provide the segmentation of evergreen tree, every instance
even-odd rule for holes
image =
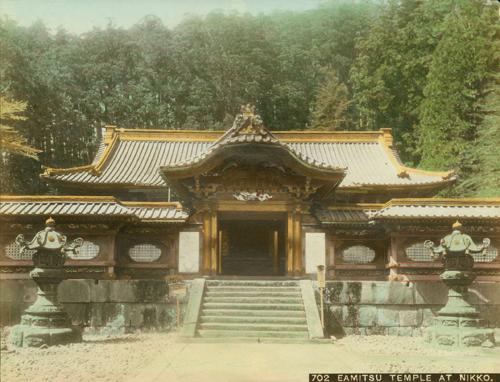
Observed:
[[[345,129],[348,124],[346,113],[350,102],[346,85],[340,82],[335,72],[328,73],[325,81],[319,88],[317,92],[313,108],[311,127],[315,129],[328,130],[334,130]]]
[[[471,164],[471,173],[461,179],[456,187],[456,191],[459,195],[485,197],[500,197],[500,155],[498,149],[500,145],[500,31],[500,26],[497,22],[493,27],[496,31],[492,35],[492,52],[491,63],[486,88],[484,100],[481,104],[480,111],[483,119],[477,130],[477,139],[473,148],[468,152]]]
[[[469,1],[456,6],[444,21],[443,34],[433,54],[426,85],[424,91],[425,98],[420,108],[420,123],[418,127],[420,150],[422,155],[421,168],[434,169],[460,168],[462,175],[467,176],[471,165],[468,154],[477,136],[477,127],[482,121],[480,104],[483,99],[493,52],[492,43],[495,30],[496,15],[493,8],[481,2]]]
[[[467,196],[490,197],[500,197],[500,155],[499,151],[500,143],[500,79],[498,73],[493,84],[489,90],[490,92],[486,98],[483,109],[485,116],[478,130],[478,138],[473,152],[475,161],[474,171],[470,177],[466,178],[459,184],[458,188],[459,194]]]
[[[357,58],[351,70],[356,126],[362,130],[374,130],[386,127],[392,128],[397,148],[406,163],[414,166],[419,162],[418,140],[415,136],[416,127],[419,121],[419,110],[423,97],[423,89],[425,85],[431,57],[438,42],[442,27],[442,21],[452,8],[454,0],[402,0],[393,1],[381,6],[379,13],[365,38],[360,38],[357,45]]]
[[[39,150],[35,149],[27,144],[27,140],[11,125],[17,121],[22,121],[27,119],[22,114],[26,109],[26,103],[22,102],[9,100],[4,96],[0,96],[0,148],[3,154],[8,153],[22,155],[33,159],[37,159],[37,154]]]
[[[488,194],[495,181],[497,120],[493,114],[497,89],[491,75],[499,70],[492,66],[497,7],[475,0],[393,0],[382,4],[329,2],[316,9],[302,12],[284,12],[255,16],[215,12],[203,18],[189,18],[173,29],[166,28],[157,17],[148,16],[127,30],[112,25],[77,36],[61,30],[51,34],[40,21],[27,28],[0,18],[0,68],[3,92],[26,103],[25,120],[16,121],[15,128],[26,140],[26,145],[40,149],[39,162],[16,155],[3,155],[0,171],[12,177],[12,181],[2,185],[2,192],[38,193],[48,191],[38,177],[42,165],[65,167],[90,163],[102,125],[108,123],[130,128],[221,129],[228,127],[241,104],[255,103],[268,127],[277,131],[309,128],[371,130],[392,126],[397,147],[406,163],[415,167],[423,157],[422,166],[430,169],[459,167],[462,180],[453,192]]]

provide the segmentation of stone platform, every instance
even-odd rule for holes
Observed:
[[[325,302],[328,334],[339,334],[339,330],[345,334],[418,336],[422,335],[425,328],[431,325],[438,312],[446,302],[447,288],[441,283],[420,282],[407,286],[399,282],[379,281],[327,281],[328,291]],[[167,331],[176,327],[176,300],[169,295],[169,282],[162,280],[111,280],[73,279],[62,282],[58,289],[59,301],[71,317],[73,325],[84,327],[86,332],[98,333],[123,333],[139,329]],[[20,322],[23,310],[33,303],[36,297],[36,284],[30,280],[0,280],[0,325],[11,326]],[[480,314],[488,323],[489,328],[500,328],[500,283],[476,283],[469,292],[469,302],[479,310]],[[185,310],[187,299],[181,299],[180,309]]]
[[[326,290],[327,328],[328,332],[338,336],[355,334],[368,335],[422,336],[428,327],[432,326],[437,315],[447,300],[448,289],[442,282],[416,282],[409,285],[394,281],[328,281]],[[468,293],[467,300],[478,311],[489,329],[500,328],[500,283],[476,283]]]
[[[480,346],[488,341],[493,347],[495,343],[494,329],[487,328],[485,320],[475,318],[457,317],[447,317],[439,316],[434,319],[434,325],[428,328],[425,332],[426,341],[437,345],[460,346]]]

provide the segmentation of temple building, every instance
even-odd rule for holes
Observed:
[[[316,272],[316,265],[325,265],[330,278],[386,279],[393,274],[403,274],[426,279],[438,273],[439,265],[431,261],[430,254],[422,245],[424,239],[439,238],[458,218],[472,234],[491,236],[492,245],[487,258],[475,259],[482,278],[495,279],[500,263],[496,253],[499,244],[500,200],[442,199],[432,197],[455,180],[454,172],[431,172],[404,167],[394,150],[390,128],[372,132],[335,132],[311,131],[271,132],[251,110],[244,110],[227,132],[203,131],[121,129],[107,126],[95,160],[90,165],[62,169],[46,168],[41,177],[58,189],[58,196],[4,196],[1,201],[0,214],[3,221],[2,240],[2,273],[21,273],[30,260],[19,258],[13,238],[21,231],[38,229],[46,217],[51,216],[73,235],[82,235],[87,241],[79,257],[70,263],[75,273],[100,278],[128,276],[157,277],[173,274],[187,275],[299,276]]]
[[[491,245],[486,253],[475,256],[477,282],[500,282],[500,199],[445,199],[434,196],[457,180],[453,171],[433,172],[405,167],[395,152],[390,128],[377,131],[269,131],[252,108],[244,107],[228,131],[144,130],[107,126],[94,161],[89,165],[60,169],[47,167],[40,176],[58,192],[54,196],[1,196],[0,275],[4,280],[26,279],[31,266],[30,252],[21,253],[14,239],[20,233],[31,236],[42,227],[46,218],[52,217],[68,238],[83,237],[84,245],[65,264],[69,277],[76,279],[105,280],[135,279],[164,280],[170,278],[189,280],[205,276],[209,279],[314,279],[319,265],[325,265],[327,280],[427,282],[438,281],[442,266],[423,243],[429,239],[438,242],[457,219],[474,239],[491,238]]]

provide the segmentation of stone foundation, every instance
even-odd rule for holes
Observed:
[[[169,285],[167,281],[149,280],[67,280],[62,282],[58,289],[59,301],[70,315],[73,325],[84,328],[86,333],[107,334],[116,334],[140,330],[149,330],[168,331],[176,328],[177,322],[177,309],[176,298],[169,295]],[[0,280],[0,326],[11,326],[19,323],[23,311],[36,299],[36,284],[30,280]],[[183,298],[180,302],[181,317],[187,298]]]
[[[437,312],[446,303],[447,289],[441,282],[429,283],[420,282],[407,286],[399,282],[377,281],[328,281],[327,286],[325,304],[325,318],[327,333],[333,335],[344,335],[355,334],[368,335],[375,334],[409,336],[421,336],[425,328],[431,325]],[[172,297],[168,281],[157,280],[75,280],[62,281],[58,291],[60,301],[71,317],[73,324],[84,328],[86,332],[109,334],[140,330],[168,331],[176,328],[176,299]],[[23,310],[34,302],[36,295],[36,285],[30,280],[0,280],[0,325],[11,326],[19,323]],[[474,283],[468,297],[470,303],[479,309],[481,317],[488,327],[500,328],[500,283]],[[187,300],[185,296],[180,303],[182,319]]]
[[[433,322],[438,310],[446,303],[448,289],[442,282],[421,282],[408,285],[399,282],[369,281],[356,282],[341,281],[337,282],[327,282],[325,297],[325,323],[327,334],[339,336],[352,334],[371,335],[420,336]],[[477,307],[487,327],[500,327],[500,283],[477,283],[472,286],[467,298],[469,303]]]

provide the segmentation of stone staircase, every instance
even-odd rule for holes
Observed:
[[[195,317],[194,311],[191,316],[196,323],[192,322],[191,336],[206,338],[220,338],[287,339],[300,339],[304,340],[323,337],[311,282],[307,280],[202,280],[198,279],[195,288],[203,288],[202,292],[193,290],[193,303],[187,308],[193,310],[197,300],[199,307]],[[203,287],[198,286],[203,283]]]

